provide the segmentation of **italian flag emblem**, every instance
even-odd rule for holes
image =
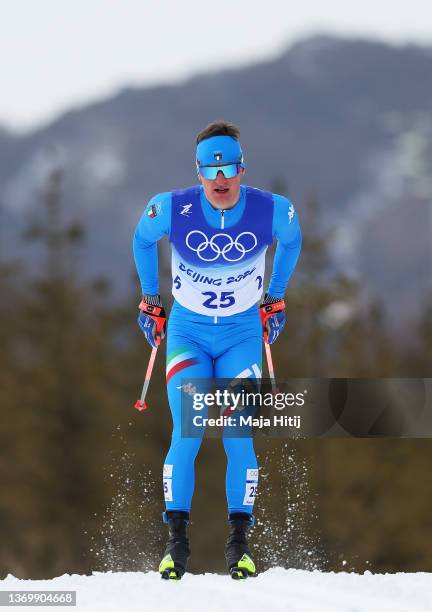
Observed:
[[[166,379],[167,383],[177,373],[190,366],[195,364],[199,362],[198,358],[190,351],[183,348],[179,348],[168,355],[166,373]]]
[[[153,204],[150,208],[147,214],[150,218],[152,218],[156,217],[157,213],[156,206]]]

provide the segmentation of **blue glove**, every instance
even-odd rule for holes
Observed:
[[[274,343],[284,328],[286,320],[285,311],[285,304],[283,299],[273,297],[265,294],[264,300],[260,305],[259,309],[261,321],[263,326],[264,337],[264,341],[270,344]]]
[[[144,334],[146,339],[151,346],[155,348],[159,345],[161,340],[165,337],[166,331],[166,314],[161,302],[159,295],[143,295],[141,303],[139,305],[140,313],[137,320],[140,328]]]

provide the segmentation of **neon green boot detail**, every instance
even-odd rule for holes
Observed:
[[[242,558],[241,558],[237,564],[237,567],[241,569],[246,571],[248,574],[252,575],[256,573],[256,569],[255,565],[253,561],[247,554],[243,554]]]
[[[170,554],[164,556],[160,563],[159,568],[159,573],[162,573],[170,569],[174,569],[174,562]]]
[[[175,564],[170,554],[164,556],[159,566],[159,573],[161,574],[161,578],[168,580],[180,580],[184,572],[177,567],[175,567]]]

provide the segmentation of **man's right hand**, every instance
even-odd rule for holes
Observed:
[[[153,348],[157,347],[166,334],[166,314],[159,296],[160,295],[143,295],[139,307],[140,313],[137,320],[140,328],[145,335],[146,339]]]

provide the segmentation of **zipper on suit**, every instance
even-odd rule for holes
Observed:
[[[221,213],[221,229],[224,229],[224,211],[222,208]],[[214,318],[214,324],[217,324],[217,315],[215,315]]]

